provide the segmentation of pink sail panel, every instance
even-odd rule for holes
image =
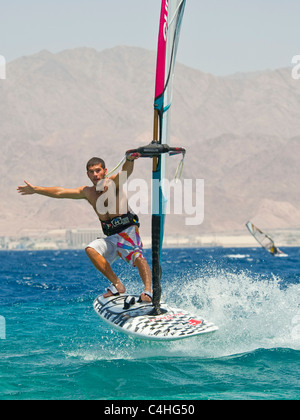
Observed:
[[[156,98],[162,95],[164,90],[165,82],[166,55],[167,42],[168,22],[169,0],[162,0],[161,14],[160,21],[159,34],[158,45],[157,62],[156,79],[155,98]]]

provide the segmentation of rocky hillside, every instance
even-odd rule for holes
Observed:
[[[36,185],[50,186],[57,185],[72,187],[86,184],[85,163],[92,156],[103,157],[109,168],[114,167],[124,155],[125,150],[152,141],[152,132],[155,53],[138,48],[118,47],[100,52],[85,48],[64,51],[58,54],[43,51],[35,55],[18,59],[7,65],[7,80],[0,80],[0,139],[2,162],[0,169],[1,206],[0,215],[0,235],[18,234],[22,229],[98,227],[97,219],[87,203],[55,200],[36,196],[20,197],[15,190],[25,179]],[[205,222],[200,226],[186,227],[180,215],[167,217],[167,232],[174,234],[200,234],[206,232],[241,230],[248,219],[267,229],[294,228],[300,226],[299,164],[300,148],[300,82],[292,79],[290,69],[217,77],[178,64],[176,69],[171,131],[173,144],[185,146],[188,150],[183,178],[205,179]],[[134,176],[151,179],[151,161],[138,160]],[[143,216],[145,234],[149,232],[149,217]]]

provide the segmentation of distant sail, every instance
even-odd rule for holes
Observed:
[[[263,232],[253,224],[249,221],[246,225],[249,231],[252,235],[262,247],[266,249],[267,251],[273,255],[282,254],[283,254],[275,245],[275,244],[272,238]]]

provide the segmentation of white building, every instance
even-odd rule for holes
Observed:
[[[66,241],[69,247],[75,249],[80,249],[84,248],[90,243],[96,239],[100,237],[104,237],[104,236],[99,228],[99,230],[87,229],[75,229],[71,230],[66,231]]]

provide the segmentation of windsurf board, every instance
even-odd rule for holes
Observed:
[[[125,333],[141,338],[151,340],[177,340],[214,332],[219,328],[212,323],[191,314],[187,311],[180,309],[171,307],[165,303],[161,303],[161,308],[162,314],[158,315],[153,314],[154,308],[152,303],[138,302],[140,296],[123,294],[125,295],[115,296],[107,298],[100,296],[96,298],[93,305],[96,312],[102,320],[106,322],[111,326]]]

